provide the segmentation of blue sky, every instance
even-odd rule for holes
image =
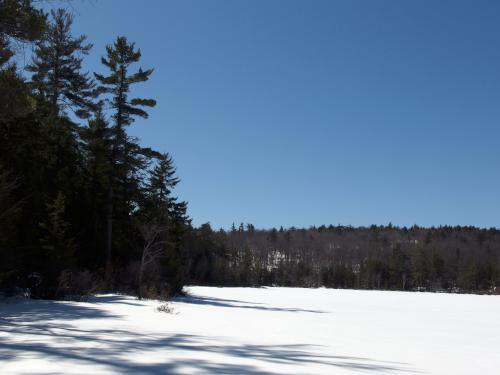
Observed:
[[[260,227],[335,224],[457,225],[500,226],[500,1],[355,1],[263,1],[175,1],[90,0],[73,3],[76,33],[85,33],[95,46],[86,69],[103,71],[98,62],[105,46],[123,34],[142,48],[144,68],[155,67],[151,81],[137,88],[135,94],[154,98],[159,102],[147,121],[137,121],[130,129],[144,144],[173,154],[180,175],[179,196],[189,202],[189,212],[195,225],[208,221],[215,227],[229,227],[232,222],[248,222]]]

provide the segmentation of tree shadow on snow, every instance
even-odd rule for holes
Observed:
[[[326,311],[305,309],[299,308],[289,308],[273,307],[260,303],[253,302],[249,302],[238,300],[215,298],[211,297],[197,296],[186,296],[184,297],[177,297],[174,301],[183,303],[201,305],[208,305],[216,307],[238,308],[247,309],[251,309],[265,311],[287,312],[291,312],[320,313],[329,313]]]
[[[117,316],[109,313],[97,306],[92,306],[88,303],[70,303],[63,301],[37,300],[29,300],[15,303],[0,304],[0,328],[5,321],[12,322],[18,321],[27,323],[31,322],[35,322],[59,320],[94,319],[108,318]]]
[[[133,297],[122,295],[95,295],[97,296],[92,296],[88,302],[100,304],[98,303],[108,304],[106,303],[120,304],[132,306],[144,306],[144,303],[142,303]]]
[[[331,367],[332,374],[335,368],[370,373],[418,373],[403,363],[381,361],[358,357],[324,355],[318,353],[319,347],[308,345],[261,345],[232,343],[222,338],[180,334],[144,334],[132,333],[125,330],[101,329],[86,330],[79,327],[78,319],[121,319],[90,304],[69,304],[48,302],[22,303],[11,306],[5,311],[0,310],[0,361],[22,361],[32,357],[43,358],[50,361],[67,360],[76,365],[99,365],[100,369],[119,374],[176,374],[186,372],[208,374],[235,374],[250,375],[288,373],[283,371],[276,373],[262,370],[271,364],[278,365],[304,365],[305,373],[310,373],[307,369],[307,365]],[[147,352],[152,362],[141,362],[140,358]],[[232,304],[239,302],[228,300],[224,303],[217,299],[217,303]]]

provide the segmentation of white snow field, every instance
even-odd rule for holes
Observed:
[[[0,304],[0,374],[288,374],[389,374],[500,375],[500,297],[468,295],[318,289],[274,288],[233,288],[189,287],[190,297],[177,298],[171,305],[175,312],[171,314],[156,311],[158,301],[139,301],[131,297],[115,295],[96,296],[90,303],[32,301]]]

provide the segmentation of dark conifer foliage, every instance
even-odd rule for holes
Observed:
[[[45,29],[46,16],[43,13],[32,6],[32,2],[28,0],[0,0],[0,121],[7,122],[21,116],[25,116],[33,110],[34,104],[30,99],[29,92],[29,88],[25,85],[24,80],[18,74],[16,65],[13,61],[13,57],[20,44],[33,42],[39,39],[42,35]]]
[[[157,235],[157,240],[165,244],[162,259],[163,271],[166,279],[172,292],[179,292],[182,287],[185,260],[181,251],[181,247],[186,230],[190,222],[186,214],[187,208],[187,203],[183,201],[179,201],[173,194],[173,190],[179,182],[173,162],[172,157],[168,153],[157,155],[155,165],[150,169],[148,178],[144,187],[145,199],[137,215],[139,226],[144,229],[145,226],[155,226],[160,230]]]
[[[107,56],[101,59],[102,64],[109,69],[110,73],[106,76],[101,74],[94,73],[96,78],[100,83],[99,92],[111,95],[110,105],[115,111],[113,117],[118,131],[131,124],[136,116],[147,118],[149,114],[140,107],[155,107],[156,101],[152,99],[145,99],[137,98],[129,99],[130,87],[135,84],[147,81],[153,72],[153,69],[143,70],[140,67],[136,73],[130,73],[129,70],[132,64],[139,62],[141,55],[140,50],[135,50],[135,44],[128,41],[126,37],[119,36],[113,44],[106,47]]]
[[[48,18],[27,0],[0,1],[0,57],[0,211],[0,293],[9,293],[18,288],[30,288],[33,297],[52,298],[105,290],[135,292],[142,296],[166,295],[181,290],[184,278],[184,264],[181,245],[189,221],[186,213],[187,205],[176,198],[173,191],[179,181],[170,155],[141,146],[139,140],[127,135],[127,128],[137,117],[148,118],[145,108],[155,106],[155,101],[150,99],[130,98],[134,85],[148,80],[153,70],[132,70],[133,64],[139,62],[141,54],[125,37],[120,37],[107,48],[103,63],[109,74],[95,74],[100,86],[96,88],[88,74],[82,71],[83,60],[91,48],[84,36],[74,37],[71,30],[73,16],[63,10],[54,11]],[[23,72],[12,63],[15,50],[11,45],[18,42],[34,42],[33,63]]]
[[[135,50],[135,44],[128,41],[126,37],[121,36],[117,38],[114,44],[106,47],[106,57],[102,57],[101,62],[109,71],[109,75],[93,73],[100,84],[98,92],[106,96],[105,100],[113,111],[111,159],[111,173],[108,187],[107,206],[107,273],[110,277],[114,243],[113,233],[121,230],[125,234],[131,230],[125,226],[115,226],[123,223],[116,221],[114,217],[121,214],[129,213],[135,209],[138,203],[137,199],[140,187],[140,173],[147,165],[154,153],[140,147],[134,139],[127,136],[125,127],[133,123],[135,117],[148,118],[148,113],[140,107],[153,107],[156,103],[153,99],[129,98],[131,86],[148,80],[153,71],[140,68],[134,73],[130,73],[131,64],[139,62],[141,55],[140,50]],[[125,201],[125,205],[117,204]]]
[[[0,67],[4,64],[8,62],[15,52],[16,47],[16,43],[33,42],[40,38],[46,26],[46,17],[42,11],[34,8],[31,0],[0,0]]]
[[[82,72],[83,57],[89,53],[92,48],[92,44],[85,44],[86,37],[82,35],[76,38],[71,35],[71,28],[73,21],[73,16],[62,9],[51,12],[51,19],[41,40],[37,42],[33,62],[27,69],[32,74],[32,84],[34,91],[50,104],[51,112],[56,116],[64,114],[67,109],[72,110],[77,116],[88,119],[92,105],[91,99],[94,95],[94,85],[87,73]]]

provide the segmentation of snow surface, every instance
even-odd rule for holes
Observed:
[[[175,312],[171,314],[155,311],[160,303],[156,301],[139,301],[131,297],[114,295],[97,296],[89,303],[38,301],[0,303],[0,374],[297,374],[437,374],[450,375],[467,374],[500,375],[500,296],[490,296],[319,289],[271,288],[232,288],[188,287],[190,296],[176,299],[171,305]]]

